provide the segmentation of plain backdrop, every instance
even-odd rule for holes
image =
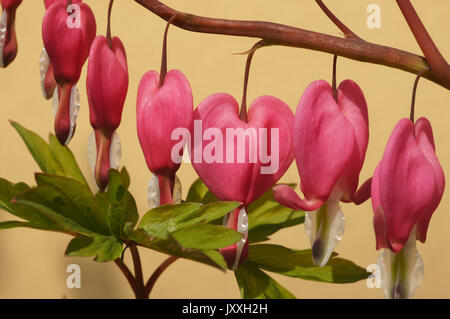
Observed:
[[[128,298],[133,296],[125,279],[113,263],[99,264],[88,258],[64,257],[64,249],[71,238],[60,234],[24,229],[0,231],[0,298]],[[12,119],[46,137],[53,128],[51,102],[43,99],[39,82],[39,59],[42,47],[41,26],[44,11],[43,0],[24,0],[17,13],[17,32],[19,51],[17,58],[7,69],[0,69],[0,176],[15,182],[22,181],[33,184],[33,173],[39,170],[23,143],[7,120]],[[160,68],[162,37],[165,22],[132,0],[115,0],[112,19],[112,33],[122,39],[127,51],[130,76],[130,84],[119,133],[122,140],[123,163],[131,174],[131,190],[137,201],[141,216],[147,211],[146,190],[150,175],[140,148],[136,131],[136,92],[141,77],[146,71]],[[227,92],[241,99],[245,56],[232,54],[248,50],[257,40],[253,39],[194,33],[171,27],[169,35],[169,69],[176,68],[183,71],[192,86],[195,105],[212,93]],[[338,58],[338,81],[349,78],[357,82],[363,90],[368,103],[370,120],[370,140],[365,164],[361,174],[361,183],[371,176],[382,155],[389,135],[399,119],[408,116],[414,75],[382,66]],[[332,55],[301,49],[275,46],[259,50],[254,57],[250,78],[248,96],[249,103],[259,95],[274,95],[285,101],[294,111],[305,87],[314,80],[331,78]],[[258,0],[211,0],[179,1],[172,0],[164,2],[178,10],[213,17],[270,21],[335,35],[341,34],[313,1],[284,0],[280,1]],[[419,54],[420,50],[394,0],[327,0],[325,4],[357,34],[368,41],[395,47]],[[153,298],[239,298],[239,291],[232,272],[225,273],[201,264],[182,260],[172,265],[163,275],[154,287]],[[450,298],[450,197],[447,189],[440,205],[432,218],[427,243],[417,245],[425,264],[425,280],[415,293],[416,298]],[[376,251],[372,219],[373,215],[370,200],[361,206],[343,204],[342,209],[346,217],[345,237],[335,250],[344,258],[352,260],[363,267],[376,262],[381,251]],[[433,125],[438,155],[446,175],[450,178],[450,92],[427,80],[421,80],[417,95],[416,116],[426,116]],[[272,275],[299,298],[383,298],[382,290],[367,288],[365,281],[345,285],[320,283]],[[450,60],[449,16],[450,4],[448,0],[414,0],[413,4],[446,59]],[[87,157],[87,142],[91,131],[85,85],[86,65],[79,83],[81,108],[75,136],[70,145],[83,171],[93,184]],[[302,225],[283,230],[271,238],[272,242],[299,249],[310,248]],[[98,33],[105,34],[108,0],[86,0],[96,15]],[[141,248],[145,275],[149,275],[167,257],[162,254]],[[73,263],[79,264],[82,272],[81,289],[67,289],[66,284],[66,266]],[[366,26],[367,6],[373,3],[381,6],[381,29],[371,29]],[[197,177],[190,164],[183,164],[178,174],[185,191]],[[285,182],[300,182],[294,163],[281,180]],[[0,221],[10,217],[6,212],[0,212]],[[131,262],[127,253],[126,262]]]

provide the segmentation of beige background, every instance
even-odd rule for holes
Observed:
[[[87,259],[63,257],[69,238],[63,235],[24,229],[0,231],[0,298],[96,298],[127,298],[133,295],[122,275],[113,264],[99,264]],[[39,169],[6,119],[14,119],[45,137],[53,127],[52,104],[41,97],[38,62],[42,46],[41,25],[44,10],[42,0],[25,0],[17,13],[17,32],[20,48],[18,56],[9,69],[0,69],[0,176],[13,181],[33,182],[33,173]],[[147,210],[146,185],[150,176],[138,143],[135,120],[135,103],[138,83],[144,72],[151,69],[159,69],[163,21],[131,0],[117,0],[113,12],[112,33],[121,37],[127,49],[130,77],[130,85],[119,133],[123,143],[123,161],[132,176],[131,190],[137,200],[141,215]],[[185,74],[193,87],[195,105],[212,93],[225,91],[240,99],[245,57],[231,54],[247,50],[255,43],[254,39],[198,34],[172,27],[169,39],[169,68],[180,68]],[[370,142],[361,178],[362,182],[371,175],[382,154],[390,132],[399,119],[408,115],[414,75],[380,66],[339,58],[338,79],[350,78],[356,81],[364,91],[370,111]],[[332,55],[293,48],[271,47],[260,50],[255,56],[249,87],[249,101],[265,93],[282,98],[294,111],[303,90],[310,82],[321,78],[330,80]],[[255,0],[212,0],[178,1],[164,1],[177,9],[213,17],[262,20],[277,22],[336,35],[340,33],[312,1],[285,0],[281,1]],[[392,46],[420,54],[420,50],[394,2],[389,0],[357,0],[329,1],[329,7],[360,36],[369,41]],[[236,298],[240,295],[232,272],[225,274],[203,265],[188,261],[176,261],[155,285],[153,297],[164,298]],[[448,189],[431,222],[427,244],[418,246],[425,263],[425,280],[414,296],[424,298],[450,298],[450,197]],[[450,92],[426,80],[421,80],[417,100],[417,116],[425,116],[430,119],[434,129],[438,155],[446,174],[450,178]],[[365,267],[377,260],[379,253],[375,249],[371,204],[367,202],[359,207],[344,204],[342,208],[347,219],[345,238],[336,249],[343,256]],[[364,281],[353,284],[337,285],[312,282],[273,275],[299,298],[383,298],[381,289],[368,289]],[[446,0],[414,0],[414,4],[428,29],[446,58],[450,61],[450,45],[448,21],[450,2]],[[70,145],[86,175],[91,176],[86,154],[87,140],[90,133],[84,69],[79,85],[82,105],[75,136]],[[295,248],[308,248],[308,242],[302,225],[279,232],[272,241]],[[77,262],[82,268],[82,289],[66,288],[66,266]],[[107,0],[86,0],[95,13],[99,32],[105,34]],[[381,6],[382,29],[369,29],[366,25],[366,7],[374,2]],[[167,257],[161,254],[141,249],[146,276]],[[195,177],[195,173],[190,164],[183,164],[178,174],[186,190]],[[286,182],[299,182],[294,163],[282,180]],[[0,211],[0,219],[10,218],[6,213]]]

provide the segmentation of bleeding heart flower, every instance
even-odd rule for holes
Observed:
[[[183,128],[192,131],[193,105],[193,100],[191,88],[188,81],[180,71],[176,70],[171,70],[166,74],[162,85],[160,87],[160,76],[158,72],[154,71],[147,72],[141,79],[138,91],[137,104],[137,130],[140,143],[148,167],[151,172],[158,176],[159,182],[159,187],[173,189],[173,183],[176,171],[179,169],[181,163],[174,161],[172,157],[172,150],[179,142],[172,139],[172,134],[176,129]],[[168,190],[161,190],[160,195],[164,197],[172,197],[172,191]],[[172,198],[161,198],[160,202],[165,203],[172,202]]]
[[[444,174],[436,155],[432,129],[429,121],[425,118],[421,118],[414,124],[406,118],[399,121],[390,137],[382,159],[376,169],[372,182],[371,192],[374,215],[374,225],[377,242],[377,249],[386,248],[380,259],[382,271],[383,288],[387,297],[392,298],[410,298],[423,277],[423,263],[416,249],[416,239],[425,243],[429,223],[432,215],[437,208],[443,195],[445,184]],[[394,265],[403,265],[398,270]]]
[[[258,198],[273,186],[281,177],[289,167],[293,160],[291,133],[294,120],[293,113],[285,103],[276,97],[268,96],[261,96],[252,103],[249,110],[247,122],[240,119],[238,102],[231,95],[220,93],[210,96],[200,103],[194,113],[194,136],[201,136],[201,139],[196,138],[192,141],[193,145],[191,156],[193,166],[201,179],[219,199],[230,201],[240,201],[246,206]]]
[[[52,99],[57,84],[53,73],[53,68],[45,48],[43,48],[42,53],[40,59],[40,64],[41,84],[43,95],[45,99]],[[66,0],[44,0],[45,8],[47,9],[54,3],[64,3],[68,4]],[[78,4],[82,2],[82,0],[73,0],[71,4]]]
[[[97,148],[97,155],[94,173],[96,182],[100,190],[104,190],[108,183],[108,172],[111,167],[111,160],[110,155],[112,138],[121,121],[122,112],[127,93],[129,80],[126,55],[124,47],[122,43],[118,37],[113,37],[111,41],[111,48],[106,37],[100,35],[96,37],[91,47],[88,65],[87,82],[87,91],[90,109],[90,123],[94,129]]]
[[[339,201],[348,202],[352,201],[358,185],[359,174],[364,162],[369,137],[367,105],[363,93],[356,83],[350,80],[342,81],[337,90],[337,103],[334,98],[332,88],[326,81],[318,80],[309,85],[303,94],[298,106],[295,117],[293,141],[296,162],[301,181],[301,189],[306,199],[301,199],[292,188],[286,185],[281,185],[274,188],[274,195],[277,201],[284,205],[297,210],[318,211],[307,214],[305,226],[313,248],[313,255],[315,263],[322,266],[328,261],[334,247],[343,235],[344,227],[344,217],[339,207]]]
[[[42,31],[45,49],[52,63],[54,76],[58,85],[59,97],[59,105],[55,120],[55,133],[59,140],[63,144],[67,144],[70,140],[73,134],[75,124],[71,116],[71,100],[73,100],[72,90],[79,79],[82,68],[89,54],[90,47],[96,35],[96,27],[95,18],[89,6],[83,3],[76,4],[78,9],[72,11],[74,12],[69,14],[65,2],[54,2],[47,10],[45,14],[42,27]]]
[[[0,0],[2,8],[2,14],[0,22],[0,67],[7,67],[15,58],[17,54],[18,48],[16,35],[15,30],[15,17],[17,8],[22,2],[22,0]]]

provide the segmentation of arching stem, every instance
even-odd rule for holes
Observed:
[[[112,51],[113,48],[111,33],[111,16],[114,0],[110,0],[108,10],[107,27],[106,36],[108,44],[108,45]]]
[[[336,103],[338,103],[337,88],[336,82],[337,64],[337,55],[334,55],[333,60],[333,66],[332,83],[332,88],[333,98],[335,99]]]
[[[164,33],[163,41],[162,56],[161,66],[160,73],[160,78],[159,87],[163,87],[165,77],[167,73],[167,39],[169,27],[171,23],[176,17],[175,15],[168,20]]]
[[[240,112],[240,119],[245,122],[247,122],[248,118],[247,117],[247,94],[248,82],[250,70],[250,68],[253,57],[254,54],[257,49],[267,45],[266,41],[262,40],[258,42],[248,51],[248,55],[245,68],[244,79],[243,90],[243,94]]]
[[[413,87],[412,98],[410,112],[410,119],[413,124],[415,120],[415,105],[416,93],[419,80],[421,77],[427,70],[422,70],[416,77]]]

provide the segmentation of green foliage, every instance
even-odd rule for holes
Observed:
[[[65,233],[73,236],[65,252],[67,256],[95,257],[97,262],[107,262],[119,258],[125,244],[135,244],[167,254],[209,265],[225,271],[228,266],[218,249],[232,245],[242,238],[241,234],[231,229],[221,226],[223,217],[240,206],[240,202],[221,202],[200,179],[196,180],[189,189],[186,202],[176,205],[165,205],[149,210],[140,221],[136,202],[129,190],[130,177],[126,169],[110,171],[107,191],[94,194],[88,185],[70,149],[60,144],[55,136],[50,134],[48,144],[39,136],[16,123],[12,123],[42,171],[35,174],[36,186],[31,187],[23,183],[12,183],[0,177],[0,209],[10,213],[20,220],[11,220],[0,222],[0,229],[10,229],[24,227]],[[369,275],[364,269],[345,259],[337,258],[335,253],[326,267],[318,267],[313,264],[310,250],[294,250],[280,246],[265,244],[254,244],[250,246],[248,259],[235,273],[243,298],[295,298],[291,293],[264,272],[268,271],[291,277],[317,281],[337,283],[351,283],[365,278]],[[271,190],[247,207],[249,222],[249,242],[254,243],[267,241],[271,235],[282,229],[303,223],[305,214],[301,211],[294,211],[275,202]]]
[[[291,277],[309,280],[333,283],[352,283],[367,278],[369,274],[366,270],[358,266],[352,262],[341,258],[337,258],[337,253],[333,254],[327,265],[321,267],[314,265],[311,250],[293,250],[279,245],[263,244],[259,244],[250,246],[248,261],[265,270]]]
[[[242,298],[247,299],[295,299],[295,296],[285,288],[278,283],[255,265],[246,261],[235,273],[235,276],[239,286]]]

